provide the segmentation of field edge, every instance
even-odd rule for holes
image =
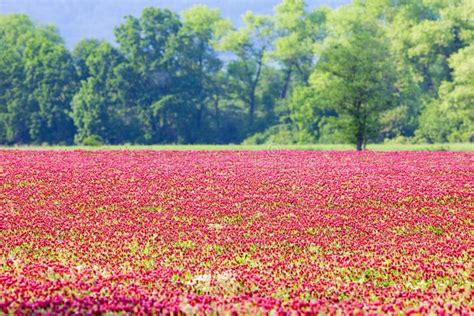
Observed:
[[[354,146],[349,144],[327,144],[289,145],[272,144],[252,145],[177,145],[172,144],[170,145],[115,145],[93,146],[4,146],[0,146],[0,150],[93,150],[165,150],[169,151],[176,150],[180,151],[185,150],[219,151],[224,150],[244,150],[263,151],[286,150],[332,151],[348,151],[355,150]],[[372,151],[453,151],[474,152],[474,143],[450,143],[446,144],[372,144],[367,146],[367,150]]]

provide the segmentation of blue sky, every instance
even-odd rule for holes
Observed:
[[[271,13],[273,8],[281,0],[0,0],[0,14],[15,13],[26,13],[36,22],[43,24],[53,23],[58,27],[68,46],[72,47],[83,38],[95,38],[113,41],[113,28],[121,23],[125,15],[139,15],[143,8],[151,6],[165,7],[174,11],[179,12],[196,4],[205,4],[211,7],[219,8],[225,17],[231,18],[234,22],[238,22],[240,16],[248,10],[265,14]],[[347,3],[351,0],[307,0],[309,7],[317,7],[324,5],[336,7]]]

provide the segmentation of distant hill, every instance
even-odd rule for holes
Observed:
[[[224,16],[230,18],[237,24],[241,15],[249,10],[259,13],[267,14],[272,12],[274,6],[281,2],[280,0],[0,0],[0,14],[15,13],[26,13],[35,21],[42,24],[54,24],[58,27],[68,46],[72,47],[83,38],[95,38],[113,41],[113,28],[121,23],[126,15],[139,15],[143,8],[151,6],[165,7],[174,11],[179,12],[196,4],[205,4],[211,7],[219,8]],[[335,7],[349,3],[351,0],[307,0],[309,7],[317,7],[324,5]]]

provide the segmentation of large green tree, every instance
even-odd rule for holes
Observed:
[[[53,43],[39,36],[28,41],[25,47],[24,54],[25,85],[29,93],[28,101],[31,110],[30,135],[33,142],[53,144],[62,143],[72,143],[74,135],[74,128],[73,123],[69,115],[71,101],[77,89],[77,77],[75,68],[70,54],[61,42],[61,44]]]
[[[4,42],[0,42],[0,144],[29,143],[30,137],[28,128],[29,122],[29,117],[28,110],[25,105],[27,97],[26,90],[24,86],[24,70],[21,55],[14,49]]]
[[[75,136],[75,142],[80,144],[94,140],[112,144],[122,143],[131,140],[125,135],[126,131],[123,125],[124,115],[122,115],[126,107],[121,96],[119,81],[120,79],[120,66],[123,65],[124,59],[122,55],[114,48],[110,44],[103,42],[94,47],[89,53],[85,61],[88,77],[81,82],[81,87],[74,97],[72,104],[72,117],[77,128],[77,132]]]
[[[226,33],[222,38],[218,46],[220,50],[233,54],[227,65],[227,70],[233,95],[246,106],[247,116],[247,124],[250,131],[254,130],[255,113],[258,106],[259,106],[258,93],[267,62],[268,53],[271,49],[274,37],[273,24],[271,17],[260,15],[256,15],[251,12],[247,12],[243,17],[244,24],[241,28],[232,30]]]
[[[124,94],[129,97],[125,101],[129,106],[138,107],[143,128],[143,142],[149,143],[172,142],[175,138],[168,127],[168,118],[157,115],[162,114],[156,109],[158,105],[163,103],[168,94],[173,94],[175,78],[178,74],[172,70],[172,60],[167,57],[167,51],[183,26],[177,14],[166,9],[152,8],[145,8],[139,18],[128,16],[123,24],[115,29],[116,40],[119,44],[119,49],[124,56],[128,65],[126,77],[122,77],[122,84],[125,88]]]
[[[346,122],[344,128],[348,141],[355,143],[357,150],[361,150],[371,134],[376,131],[380,113],[393,105],[395,75],[394,68],[390,54],[390,47],[382,27],[377,20],[366,14],[364,6],[354,6],[336,11],[331,16],[330,36],[325,40],[319,61],[312,75],[310,80],[321,105],[326,108],[331,108],[335,110],[340,118]]]
[[[0,92],[3,96],[4,101],[0,108],[3,113],[2,122],[6,142],[21,143],[71,143],[74,133],[74,127],[68,114],[70,110],[70,102],[77,88],[77,81],[76,70],[73,64],[72,58],[56,29],[50,26],[45,27],[35,26],[26,15],[8,15],[0,17],[0,40],[5,57],[0,72],[6,72],[5,89]]]
[[[430,108],[438,104],[437,100],[443,82],[452,80],[452,75],[449,63],[450,56],[460,49],[469,45],[470,41],[466,34],[473,31],[474,27],[472,16],[474,14],[472,1],[458,0],[433,0],[429,1],[410,1],[390,2],[391,6],[386,5],[390,24],[388,31],[397,65],[399,76],[400,99],[399,106],[392,111],[387,113],[385,126],[387,138],[399,134],[405,136],[413,136],[419,124],[420,113],[426,112],[425,117],[434,111]]]
[[[449,63],[452,70],[453,82],[444,81],[440,89],[440,98],[434,101],[422,114],[420,118],[420,128],[417,134],[425,140],[432,142],[472,142],[474,139],[474,44],[471,45],[458,51],[450,57]]]
[[[316,60],[314,53],[314,47],[316,43],[320,43],[326,35],[325,24],[326,19],[329,9],[325,7],[312,11],[308,11],[307,6],[304,0],[283,0],[282,3],[276,6],[274,18],[277,36],[274,41],[272,56],[276,59],[284,74],[284,79],[280,94],[283,99],[287,97],[292,79],[296,77],[300,85],[306,85]]]
[[[163,62],[171,74],[170,78],[172,88],[161,98],[151,105],[155,115],[160,121],[160,127],[167,132],[165,136],[167,141],[185,143],[209,142],[213,137],[211,129],[211,108],[220,94],[218,74],[222,67],[222,63],[213,47],[213,43],[217,41],[217,28],[226,23],[222,18],[217,10],[200,5],[183,12],[182,27],[176,35],[170,39],[163,57]]]

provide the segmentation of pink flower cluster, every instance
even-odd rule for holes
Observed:
[[[118,312],[143,314],[158,313],[253,313],[394,314],[473,314],[474,212],[474,154],[447,152],[325,152],[303,151],[42,151],[0,150],[0,313],[89,313]]]

